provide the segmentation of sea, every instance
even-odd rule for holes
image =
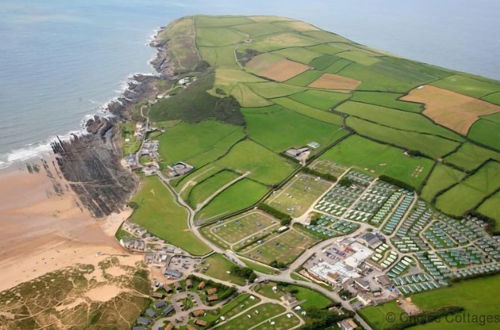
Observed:
[[[335,32],[360,43],[408,58],[500,80],[500,1],[496,0],[314,0],[301,1],[293,0],[118,0],[1,0],[0,5],[0,168],[48,150],[50,141],[56,136],[65,137],[81,131],[83,123],[89,115],[101,112],[108,102],[122,93],[133,73],[154,73],[149,63],[156,51],[147,45],[157,29],[182,16],[197,14],[247,14],[278,15],[305,20],[321,28]]]

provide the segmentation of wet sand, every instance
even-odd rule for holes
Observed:
[[[0,270],[0,291],[10,288],[20,283],[31,280],[46,273],[78,263],[96,264],[108,255],[124,255],[128,253],[118,244],[113,234],[119,226],[130,214],[129,210],[101,219],[93,219],[88,212],[79,206],[78,199],[58,173],[50,158],[46,158],[47,170],[39,163],[39,172],[29,173],[25,165],[19,165],[0,172]]]

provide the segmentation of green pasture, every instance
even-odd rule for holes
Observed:
[[[301,147],[313,141],[319,142],[322,148],[332,143],[339,138],[347,133],[339,127],[339,126],[314,119],[300,114],[294,111],[286,109],[278,105],[260,108],[248,108],[242,109],[247,125],[247,133],[252,139],[276,152],[282,152],[291,147]]]
[[[325,110],[329,110],[350,97],[350,94],[346,93],[335,92],[331,92],[319,90],[307,90],[290,96],[291,99],[296,101],[318,109]]]
[[[353,117],[348,117],[345,123],[361,135],[370,137],[376,140],[394,145],[414,151],[417,151],[432,158],[436,159],[451,152],[457,148],[460,143],[457,142],[431,135],[418,133],[416,132],[404,131],[380,125]]]
[[[254,92],[265,98],[273,98],[286,96],[303,91],[306,88],[297,86],[289,85],[281,83],[273,82],[263,82],[261,83],[255,83],[247,84]]]
[[[152,176],[143,179],[138,191],[131,200],[137,203],[138,207],[131,216],[130,220],[142,226],[152,233],[172,244],[177,246],[195,255],[203,255],[211,251],[189,230],[187,222],[187,211],[176,203],[172,194],[156,177]]]
[[[337,125],[342,125],[342,117],[338,115],[321,110],[312,107],[302,103],[296,101],[289,98],[277,98],[272,100],[273,102],[282,106],[286,108],[315,119],[329,123]]]
[[[486,119],[480,119],[473,124],[470,129],[468,135],[469,138],[477,142],[500,151],[500,122],[491,121]]]
[[[495,232],[500,230],[500,191],[490,197],[479,206],[477,210],[479,213],[484,215],[490,218],[495,220],[494,228]]]
[[[206,200],[224,186],[239,177],[239,175],[231,171],[223,170],[208,178],[194,186],[190,191],[188,201],[190,205],[194,208]]]
[[[420,186],[432,168],[433,162],[429,159],[421,157],[411,157],[404,154],[403,150],[389,145],[376,142],[357,135],[352,135],[331,148],[320,157],[321,160],[327,160],[347,166],[354,166],[368,171],[378,175],[386,175],[392,177],[408,184],[416,188]]]
[[[500,153],[484,148],[472,143],[467,142],[462,144],[459,149],[455,152],[451,154],[444,159],[446,163],[449,163],[459,167],[465,170],[470,171],[476,168],[489,159],[494,159],[500,161]]]
[[[206,27],[204,28],[197,28],[196,33],[197,41],[197,45],[201,47],[215,47],[231,45],[239,43],[243,41],[247,38],[247,35],[243,33],[230,28],[225,27],[221,28],[215,27]]]
[[[310,50],[306,48],[284,48],[286,49],[281,49],[274,52],[275,53],[283,56],[291,60],[307,64],[316,57],[321,56],[321,54]]]
[[[238,84],[232,88],[230,93],[238,102],[242,107],[261,107],[271,105],[272,103],[254,92],[247,86],[243,84]]]
[[[209,63],[211,66],[219,68],[220,67],[235,69],[240,69],[236,61],[234,51],[236,46],[230,45],[231,46],[211,47],[198,47],[202,59]]]
[[[419,113],[424,109],[422,104],[404,101],[398,100],[398,99],[406,94],[398,93],[372,92],[367,91],[354,91],[351,100],[353,101],[367,103],[406,111]]]
[[[199,15],[195,16],[196,24],[197,28],[205,27],[230,26],[243,24],[247,23],[253,23],[252,18],[245,16],[234,16],[230,15],[224,16],[210,16]]]
[[[495,93],[488,94],[482,97],[481,99],[485,101],[499,105],[500,105],[500,92],[493,92]]]
[[[421,193],[421,197],[428,202],[431,202],[436,194],[444,190],[463,179],[466,174],[465,173],[448,166],[438,163],[434,168],[428,180]]]
[[[313,82],[320,77],[323,73],[324,72],[313,70],[308,70],[286,81],[286,84],[299,86],[303,87],[307,86]]]
[[[456,74],[458,75],[453,75],[432,83],[432,85],[457,92],[463,94],[478,98],[482,97],[493,92],[498,92],[500,89],[498,82],[490,80],[484,78],[474,77],[466,75],[460,75]]]
[[[220,254],[215,253],[204,259],[205,263],[204,266],[209,268],[203,273],[209,276],[220,280],[230,282],[239,285],[243,285],[246,283],[246,279],[238,276],[231,273],[231,269],[234,265],[232,262]]]

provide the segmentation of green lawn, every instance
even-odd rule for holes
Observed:
[[[481,201],[484,197],[492,193],[500,187],[500,163],[498,162],[490,161],[484,165],[476,172],[472,175],[466,178],[460,183],[438,196],[436,203],[437,208],[446,213],[457,216],[461,216],[467,211],[474,209]]]
[[[230,147],[244,136],[241,127],[223,123],[212,120],[208,120],[195,124],[181,123],[174,127],[169,129],[159,137],[160,144],[159,153],[163,163],[171,164],[180,161],[186,162],[196,167],[199,167],[219,157],[227,151]]]
[[[215,163],[221,167],[235,170],[241,173],[250,172],[249,177],[265,184],[274,184],[278,183],[284,179],[294,170],[295,166],[289,161],[254,142],[249,140],[245,140],[237,144],[231,149],[229,153]]]
[[[188,229],[186,210],[180,206],[174,201],[172,193],[154,176],[144,178],[138,191],[132,200],[139,205],[130,218],[130,220],[144,227],[149,231],[163,239],[195,255],[203,255],[211,251]]]
[[[279,98],[273,99],[273,102],[282,106],[286,108],[294,111],[309,117],[329,123],[338,125],[342,125],[342,120],[341,116],[325,111],[318,109],[312,107],[288,98],[282,97],[284,98]]]
[[[469,138],[475,141],[500,151],[500,123],[492,121],[485,119],[480,119],[473,124],[470,129],[468,135]]]
[[[267,187],[254,181],[247,179],[242,179],[229,187],[215,197],[202,209],[196,214],[195,218],[202,221],[202,222],[240,210],[250,206],[255,203],[267,193],[268,189]]]
[[[200,204],[225,185],[238,177],[239,175],[231,171],[223,170],[210,177],[199,183],[191,189],[188,200],[189,204],[196,209],[196,205]]]
[[[395,315],[397,318],[401,315],[405,316],[406,315],[402,309],[397,305],[395,301],[392,301],[381,305],[365,307],[358,312],[369,324],[374,330],[380,330],[389,329],[396,324],[393,322],[388,322],[386,318],[387,315]]]
[[[339,126],[314,119],[284,108],[278,105],[273,106],[260,108],[248,108],[242,109],[247,125],[247,132],[252,139],[276,152],[282,152],[291,147],[300,147],[304,146],[310,142],[317,141],[323,148],[348,133],[340,128]]]
[[[247,282],[244,278],[231,274],[231,267],[235,265],[229,260],[220,254],[213,254],[203,260],[206,262],[205,266],[208,266],[208,270],[203,273],[207,275],[223,281],[227,281],[239,285],[243,285]]]
[[[391,127],[403,130],[426,133],[452,139],[456,141],[463,141],[462,137],[454,132],[437,125],[425,116],[418,114],[370,104],[348,101],[335,108],[338,111],[367,120]]]
[[[413,132],[399,130],[384,126],[378,125],[361,119],[350,117],[346,121],[347,125],[363,136],[368,136],[374,139],[414,151],[418,151],[435,159],[439,158],[444,155],[449,153],[458,147],[458,142],[449,140],[435,136]]]
[[[344,101],[350,97],[350,94],[346,93],[334,92],[330,92],[318,90],[308,90],[301,93],[293,94],[290,98],[298,102],[311,106],[311,107],[323,110],[328,110],[334,107],[338,104]]]
[[[476,168],[489,159],[494,159],[500,161],[500,153],[479,146],[472,143],[466,142],[455,152],[445,158],[445,162],[450,163],[461,168],[468,171],[472,170]]]
[[[440,164],[438,163],[434,168],[428,180],[421,193],[421,197],[428,202],[431,202],[436,194],[441,191],[460,181],[465,175],[465,173],[445,165]]]
[[[407,111],[412,112],[421,112],[423,109],[423,105],[416,103],[397,100],[406,94],[388,93],[381,92],[359,91],[355,91],[351,99],[353,101],[361,102],[393,108]]]
[[[367,168],[368,170],[380,175],[384,174],[406,183],[416,188],[418,188],[426,177],[432,167],[433,162],[427,158],[406,156],[401,149],[367,139],[357,135],[353,135],[340,142],[321,156],[320,159],[329,160],[347,166],[355,166],[362,169]]]

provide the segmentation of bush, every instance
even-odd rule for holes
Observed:
[[[408,190],[413,191],[414,189],[415,188],[406,183],[391,177],[385,175],[381,175],[379,178],[379,179],[384,181],[395,185]]]
[[[305,166],[302,170],[304,173],[319,177],[323,179],[328,181],[335,182],[337,181],[337,177],[327,173],[322,173],[310,168],[306,167]]]
[[[260,203],[257,208],[273,216],[281,221],[282,225],[286,225],[290,223],[292,219],[289,215],[282,212],[266,204],[262,203]],[[282,224],[285,222],[287,224]]]
[[[126,204],[132,209],[135,210],[137,210],[139,207],[138,203],[134,201],[131,201]]]
[[[347,187],[347,186],[351,186],[354,182],[353,180],[346,177],[343,177],[338,183],[339,185]]]
[[[239,266],[235,265],[231,267],[231,272],[236,275],[240,277],[245,278],[250,282],[253,283],[257,277],[257,276],[253,270],[247,267],[241,267]]]
[[[286,268],[286,264],[281,262],[279,262],[276,260],[275,260],[270,263],[270,266],[275,268],[282,269]]]

